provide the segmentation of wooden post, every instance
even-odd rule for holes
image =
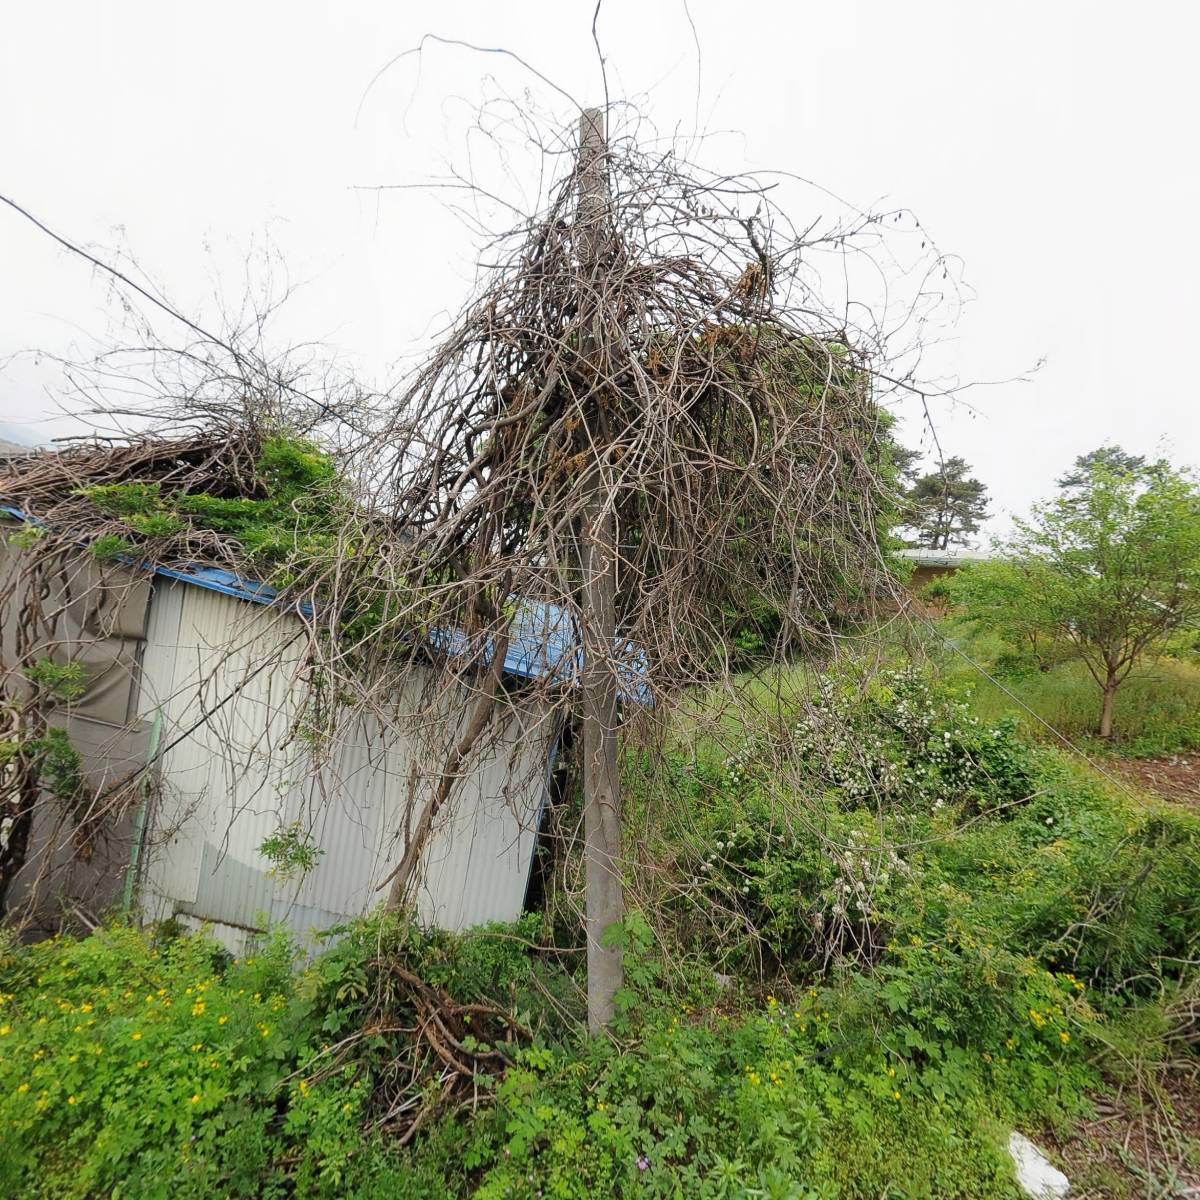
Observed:
[[[585,890],[589,1032],[600,1032],[614,1016],[616,993],[623,983],[623,961],[620,946],[604,944],[604,933],[623,918],[617,741],[618,696],[612,660],[616,639],[616,523],[604,451],[605,431],[599,427],[589,429],[591,445],[602,456],[595,466],[582,526],[582,595],[583,639],[582,693]],[[607,215],[603,113],[597,108],[584,110],[580,124],[577,243],[585,289],[580,308],[582,356],[600,367],[599,313],[597,307]],[[603,383],[596,379],[593,398],[599,407]]]

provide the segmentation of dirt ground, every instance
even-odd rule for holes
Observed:
[[[1200,1171],[1197,1166],[1200,1149],[1200,1082],[1192,1075],[1169,1075],[1161,1092],[1156,1097],[1110,1096],[1096,1098],[1096,1117],[1077,1126],[1070,1135],[1046,1139],[1056,1152],[1054,1156],[1071,1181],[1070,1200],[1180,1200],[1200,1196]]]
[[[1145,759],[1115,758],[1105,764],[1107,769],[1134,784],[1147,790],[1155,792],[1169,800],[1186,803],[1200,807],[1200,753],[1186,752],[1174,755]]]

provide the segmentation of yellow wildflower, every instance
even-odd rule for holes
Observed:
[[[67,1099],[68,1104],[73,1106],[76,1102],[76,1098],[74,1095],[70,1095]]]
[[[18,1087],[18,1092],[23,1093],[28,1091],[30,1086],[27,1082],[22,1082]]]
[[[136,1041],[141,1040],[143,1034],[139,1031],[134,1031],[131,1035],[132,1040]]]
[[[1064,1030],[1059,1032],[1059,1037],[1062,1043],[1066,1044],[1070,1039],[1070,1033]]]

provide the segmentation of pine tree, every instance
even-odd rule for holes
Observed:
[[[939,469],[918,478],[907,493],[908,507],[906,527],[914,532],[911,546],[945,551],[951,544],[965,545],[988,515],[988,498],[986,486],[976,478],[968,476],[970,468],[963,458],[955,456],[943,461]]]
[[[1072,469],[1057,480],[1058,487],[1067,492],[1077,492],[1087,487],[1097,469],[1120,478],[1135,476],[1146,467],[1146,459],[1142,456],[1130,454],[1117,445],[1102,445],[1093,451],[1077,456]]]

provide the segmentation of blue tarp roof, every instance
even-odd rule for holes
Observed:
[[[514,615],[504,665],[505,674],[523,678],[558,677],[565,683],[578,678],[582,657],[569,614],[562,608],[545,602],[520,600]],[[155,573],[164,577],[225,594],[248,602],[267,605],[275,602],[279,591],[268,584],[251,580],[224,569],[198,564],[177,567],[156,566]],[[620,673],[619,691],[622,698],[649,706],[654,702],[646,677],[645,656],[626,641],[622,646],[623,668]],[[450,655],[467,649],[469,638],[462,630],[431,630],[430,641],[438,649]],[[11,506],[0,504],[0,511],[26,522],[40,525],[45,523]]]
[[[517,601],[510,628],[510,640],[505,654],[504,669],[507,674],[527,678],[557,677],[564,683],[578,680],[583,659],[570,615],[566,610],[552,604],[526,599]],[[654,702],[646,677],[646,656],[627,641],[620,646],[620,665],[618,673],[618,688],[621,698],[650,706]],[[469,636],[459,629],[430,631],[430,640],[436,648],[450,654],[465,651],[469,644]]]

